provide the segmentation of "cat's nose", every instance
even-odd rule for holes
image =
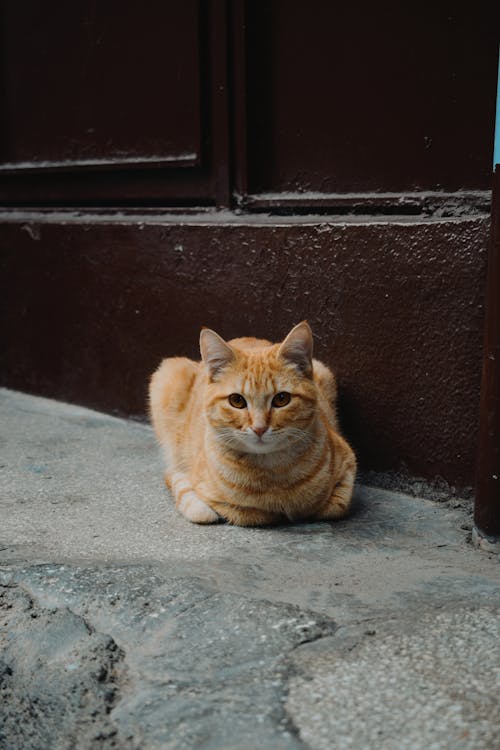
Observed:
[[[267,426],[252,426],[252,430],[256,433],[258,437],[260,437],[268,430]]]

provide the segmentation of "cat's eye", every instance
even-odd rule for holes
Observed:
[[[241,409],[245,408],[248,404],[242,395],[236,393],[232,393],[228,398],[229,402],[234,408]]]
[[[290,403],[291,397],[290,393],[286,392],[280,392],[273,397],[272,404],[273,407],[281,407],[285,406]]]

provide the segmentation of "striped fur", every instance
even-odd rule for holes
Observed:
[[[332,520],[345,516],[349,509],[356,470],[356,461],[352,450],[338,430],[335,413],[336,386],[333,374],[326,366],[312,358],[312,332],[304,321],[294,328],[281,344],[248,338],[225,342],[214,332],[204,328],[200,339],[202,359],[199,363],[183,358],[165,359],[152,377],[150,387],[150,409],[152,422],[165,457],[167,467],[166,482],[181,513],[193,523],[212,523],[222,518],[233,524],[247,526],[264,525],[305,518]],[[278,393],[290,394],[290,402],[279,408],[271,402]],[[245,408],[236,408],[229,400],[230,394],[237,394],[245,400]]]

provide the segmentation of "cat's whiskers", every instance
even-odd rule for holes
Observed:
[[[218,443],[221,443],[225,446],[230,447],[234,447],[236,441],[235,440],[234,431],[230,428],[220,428],[215,432],[215,436]]]
[[[298,428],[289,427],[284,430],[285,435],[284,436],[287,440],[288,444],[287,448],[291,447],[295,445],[300,446],[306,448],[313,442],[314,438],[314,433],[307,431],[302,430]]]

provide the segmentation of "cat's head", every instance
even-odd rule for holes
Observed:
[[[281,344],[277,344],[251,339],[238,339],[227,342],[211,329],[203,329],[200,338],[200,351],[208,374],[204,406],[208,422],[221,442],[236,451],[261,454],[285,450],[295,444],[309,442],[317,410],[317,393],[313,378],[312,350],[313,346],[312,331],[305,320],[293,328]]]

